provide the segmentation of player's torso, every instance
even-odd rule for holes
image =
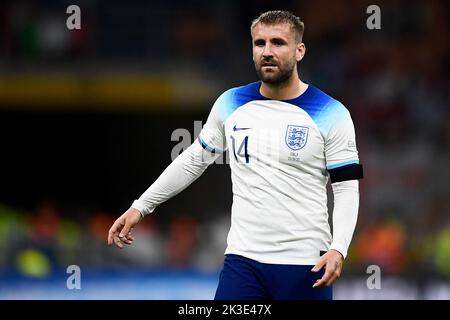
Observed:
[[[224,126],[232,170],[247,171],[253,171],[258,168],[269,170],[266,172],[277,172],[281,175],[325,175],[324,141],[317,126],[309,115],[299,107],[285,102],[270,100],[256,100],[247,103],[236,110],[226,119]]]
[[[232,174],[233,190],[232,225],[229,235],[227,252],[243,255],[256,260],[271,263],[300,262],[305,263],[315,261],[317,252],[307,249],[308,243],[314,241],[313,247],[324,249],[329,241],[329,228],[327,223],[326,190],[327,175],[325,168],[324,141],[318,128],[310,116],[298,106],[278,101],[254,100],[236,109],[228,118],[224,124]],[[260,253],[265,251],[266,255],[261,257]]]

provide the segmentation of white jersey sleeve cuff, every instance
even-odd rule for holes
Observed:
[[[150,204],[146,204],[145,201],[137,199],[132,203],[131,208],[137,209],[141,214],[142,217],[144,217],[149,214],[153,212],[155,208]]]

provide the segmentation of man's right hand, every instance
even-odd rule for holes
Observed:
[[[108,235],[108,245],[110,245],[114,242],[119,248],[123,248],[125,244],[131,245],[134,239],[132,236],[131,232],[133,228],[142,218],[140,211],[134,208],[130,208],[116,220],[110,229]]]

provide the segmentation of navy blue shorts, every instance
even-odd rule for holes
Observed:
[[[215,296],[215,300],[308,300],[332,300],[332,287],[324,288],[312,288],[315,281],[323,276],[324,272],[324,267],[317,273],[311,272],[313,265],[286,265],[261,263],[238,255],[226,254],[224,262],[224,267],[220,274],[219,283]]]

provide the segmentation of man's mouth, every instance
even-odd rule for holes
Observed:
[[[265,72],[274,72],[277,67],[278,67],[277,64],[276,64],[272,62],[263,62],[261,65],[261,69]]]
[[[264,62],[263,64],[262,62],[262,67],[274,67],[278,66],[274,63]]]

